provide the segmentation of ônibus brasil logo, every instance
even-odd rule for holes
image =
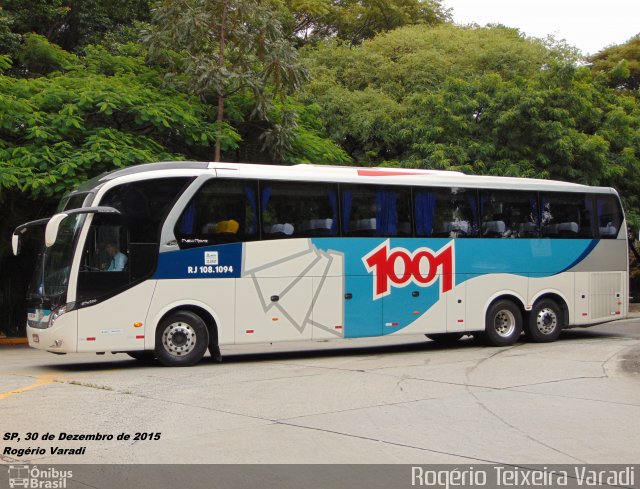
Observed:
[[[421,287],[430,287],[439,276],[440,279],[440,292],[444,293],[452,289],[454,285],[454,240],[448,243],[436,252],[426,247],[418,248],[412,252],[402,247],[390,248],[390,241],[386,240],[362,259],[368,272],[374,274],[373,299],[376,300],[390,294],[392,286],[401,288],[413,283]]]
[[[65,489],[67,486],[67,480],[73,477],[72,470],[61,470],[54,468],[50,468],[40,469],[36,466],[22,465],[10,465],[8,469],[9,479],[9,487],[12,489],[19,487],[34,489]]]

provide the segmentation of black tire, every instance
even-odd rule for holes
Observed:
[[[481,336],[488,345],[501,347],[514,344],[519,338],[522,332],[523,326],[522,313],[515,303],[509,300],[498,300],[491,305],[487,311],[485,323],[485,329]]]
[[[528,322],[525,327],[526,331],[527,339],[533,342],[551,342],[557,340],[564,326],[564,315],[561,309],[556,302],[550,299],[544,299],[537,302],[530,313]]]
[[[188,311],[179,311],[163,319],[156,330],[156,338],[155,355],[159,362],[166,366],[192,366],[201,360],[207,349],[209,342],[209,334],[206,324],[198,315]]]
[[[130,357],[141,362],[146,362],[151,363],[155,361],[155,353],[152,351],[135,351],[133,352],[126,352]]]
[[[441,344],[452,344],[456,343],[463,337],[465,333],[440,333],[436,334],[430,334],[424,335],[428,338],[432,340]]]

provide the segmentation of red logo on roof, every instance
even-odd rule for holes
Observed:
[[[369,169],[357,169],[358,176],[392,176],[415,175],[423,175],[430,174],[430,172],[420,171],[422,172],[406,171],[389,170]]]

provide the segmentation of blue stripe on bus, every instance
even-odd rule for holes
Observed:
[[[156,279],[216,278],[236,278],[241,276],[242,243],[231,243],[223,245],[194,248],[171,252],[160,253],[156,272],[152,278]]]
[[[591,242],[587,248],[570,264],[566,268],[560,271],[562,272],[570,270],[576,266],[586,258],[597,245],[599,242],[599,240],[591,240]]]

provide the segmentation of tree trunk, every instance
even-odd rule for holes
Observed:
[[[222,123],[224,119],[224,104],[225,100],[224,87],[221,87],[218,96],[217,126],[217,132],[215,148],[214,161],[218,163],[221,159],[221,149],[222,127]],[[225,38],[226,20],[228,5],[228,0],[223,0],[221,17],[220,22],[220,31],[219,54],[218,66],[223,69],[225,62]]]

